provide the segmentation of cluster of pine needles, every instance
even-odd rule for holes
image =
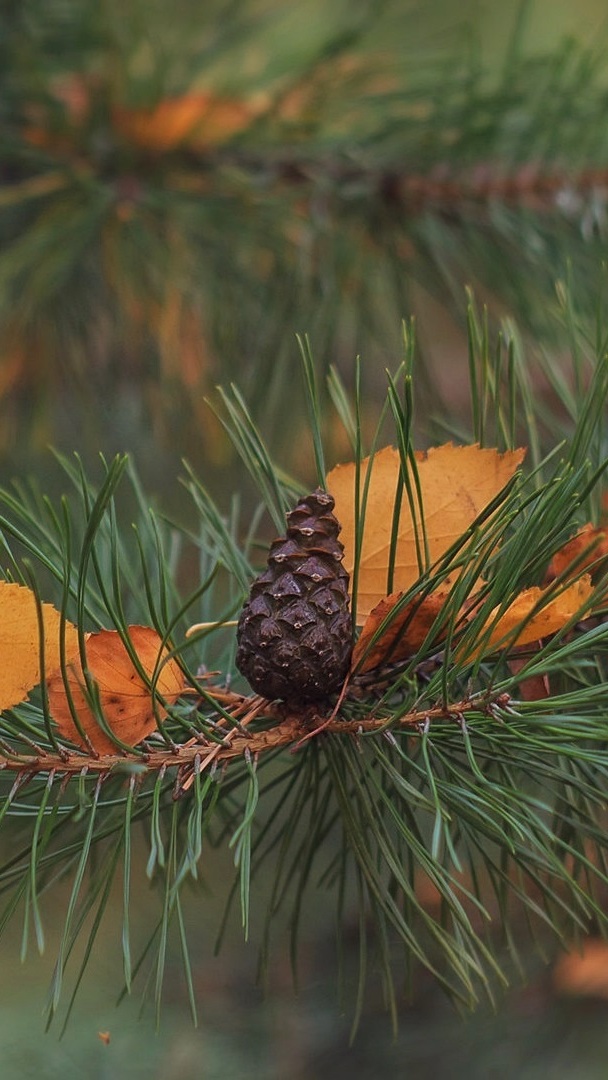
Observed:
[[[151,624],[172,647],[192,692],[170,705],[160,729],[141,745],[103,759],[52,736],[42,693],[0,716],[3,768],[0,778],[5,845],[0,874],[0,930],[22,918],[24,956],[32,935],[40,951],[45,946],[45,902],[59,882],[70,882],[48,1008],[49,1023],[59,1009],[67,964],[74,963],[68,1017],[116,882],[121,883],[124,993],[129,993],[138,976],[160,1015],[171,933],[175,934],[192,1012],[196,1018],[195,981],[187,928],[186,887],[200,881],[207,850],[226,845],[234,855],[235,881],[229,900],[239,903],[244,938],[255,937],[265,969],[274,928],[288,923],[294,978],[297,974],[299,936],[315,903],[334,904],[341,951],[354,925],[358,939],[358,983],[349,1004],[357,1025],[370,972],[381,972],[385,1002],[394,1021],[421,968],[427,969],[456,1001],[470,1008],[485,994],[493,999],[518,967],[528,939],[574,942],[589,931],[608,931],[605,795],[608,773],[606,729],[606,579],[596,579],[593,610],[579,612],[560,631],[519,655],[516,669],[505,651],[467,661],[472,651],[453,649],[463,598],[481,575],[486,583],[483,603],[464,630],[471,647],[484,633],[489,611],[506,606],[520,589],[540,583],[551,559],[582,522],[601,521],[608,380],[608,337],[599,318],[594,341],[578,326],[575,310],[565,307],[572,348],[568,371],[545,366],[558,407],[537,404],[517,340],[502,333],[491,346],[487,324],[470,309],[472,439],[506,451],[526,441],[529,463],[436,566],[420,566],[423,589],[460,571],[447,609],[415,655],[357,679],[324,707],[298,707],[253,696],[235,672],[235,618],[266,555],[270,522],[278,533],[303,488],[274,464],[244,400],[234,387],[219,394],[218,411],[262,499],[248,520],[237,498],[221,509],[191,470],[184,477],[184,521],[178,524],[151,507],[131,463],[124,456],[104,465],[101,482],[92,483],[77,460],[59,459],[68,490],[56,504],[28,481],[0,492],[0,523],[5,577],[28,585],[90,631],[109,626],[128,638],[131,623]],[[329,375],[332,422],[342,422],[355,459],[390,441],[413,461],[415,349],[412,325],[404,329],[405,359],[394,374],[369,447],[362,428],[361,363],[356,365],[352,399],[335,369]],[[309,409],[312,459],[321,486],[327,476],[319,388],[308,344],[302,342],[303,387]],[[148,941],[135,956],[130,911],[133,893],[151,886],[158,901],[158,919]],[[146,879],[133,855],[136,823],[147,833]],[[263,920],[253,919],[258,881],[271,881]],[[521,692],[523,682],[544,678],[549,691],[528,701]],[[183,591],[195,565],[196,587]],[[187,635],[194,622],[206,627]]]

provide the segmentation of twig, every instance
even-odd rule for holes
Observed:
[[[171,184],[174,189],[208,195],[211,175],[226,166],[235,166],[251,176],[263,176],[266,182],[289,187],[311,187],[320,173],[331,181],[338,192],[343,187],[366,184],[375,195],[388,204],[401,206],[406,212],[418,211],[428,205],[454,213],[462,206],[485,206],[497,201],[511,205],[531,206],[537,211],[560,211],[566,214],[580,211],[579,200],[594,197],[605,203],[608,189],[608,169],[603,167],[566,170],[559,167],[543,169],[535,165],[527,164],[507,173],[499,163],[490,163],[468,170],[455,171],[448,163],[437,165],[429,175],[397,168],[379,169],[360,167],[317,159],[308,161],[288,158],[271,161],[231,149],[225,149],[201,156],[191,153],[186,158],[191,167],[198,161],[199,171],[196,175],[173,173]]]
[[[73,775],[87,773],[106,775],[121,771],[127,766],[137,765],[150,772],[157,772],[162,769],[184,769],[194,765],[197,757],[201,768],[212,762],[223,763],[240,758],[247,749],[252,755],[297,746],[309,732],[310,714],[294,713],[282,718],[272,727],[244,733],[237,728],[231,729],[221,743],[191,740],[174,749],[164,747],[130,755],[121,753],[99,756],[76,750],[66,751],[64,756],[48,752],[41,756],[22,755],[10,757],[0,754],[0,769],[29,775],[46,774],[54,770],[59,775]],[[398,729],[413,729],[437,720],[448,719],[475,711],[490,712],[491,708],[508,704],[508,695],[500,694],[495,696],[463,700],[452,704],[408,712],[397,720],[394,727]],[[368,735],[387,729],[387,718],[371,715],[354,720],[330,717],[329,722],[313,733],[340,736]],[[259,698],[244,699],[238,694],[241,704],[250,701],[251,712],[243,717],[241,724],[250,723],[262,713],[265,718],[277,716],[284,706],[277,706],[275,711],[271,704]]]

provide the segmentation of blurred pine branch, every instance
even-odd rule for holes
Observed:
[[[228,449],[201,404],[215,381],[237,378],[252,409],[286,459],[306,425],[281,407],[296,358],[294,331],[307,329],[322,368],[362,353],[367,399],[381,393],[377,374],[399,347],[388,334],[406,313],[421,309],[420,345],[430,373],[436,364],[423,323],[432,296],[446,319],[464,327],[463,285],[474,284],[496,318],[509,314],[552,347],[553,282],[572,265],[581,298],[592,295],[604,244],[607,153],[605,129],[606,89],[603,45],[566,41],[547,55],[526,45],[524,3],[500,62],[481,53],[474,12],[457,18],[442,4],[429,13],[416,3],[282,4],[261,1],[171,5],[51,2],[29,0],[2,13],[0,216],[0,382],[7,444],[36,417],[53,439],[61,422],[31,403],[65,399],[68,408],[89,408],[93,446],[102,434],[94,416],[125,398],[134,401],[129,420],[142,432],[151,417],[156,436],[168,446],[221,463]],[[427,379],[428,409],[451,390],[455,362],[450,358],[442,378]]]

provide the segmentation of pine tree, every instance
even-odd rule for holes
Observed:
[[[0,226],[0,315],[7,433],[38,420],[36,434],[68,449],[88,431],[65,436],[64,415],[53,425],[49,410],[31,408],[31,397],[65,400],[75,416],[90,407],[89,441],[95,453],[105,432],[96,418],[112,408],[126,447],[150,426],[169,453],[176,448],[195,463],[225,455],[202,401],[216,383],[235,380],[287,466],[306,433],[302,418],[280,408],[296,363],[294,331],[309,333],[322,372],[335,362],[346,377],[353,355],[362,354],[365,400],[382,400],[381,370],[400,352],[400,320],[417,313],[422,364],[418,391],[425,414],[436,412],[440,395],[455,409],[454,393],[437,357],[437,311],[447,331],[465,323],[464,285],[478,283],[495,319],[507,313],[542,343],[555,348],[554,287],[572,269],[580,309],[591,315],[596,267],[603,254],[605,164],[603,54],[600,38],[591,48],[571,39],[549,54],[526,42],[527,3],[514,15],[511,37],[488,66],[475,43],[477,10],[455,16],[452,4],[405,10],[398,0],[339,6],[322,19],[299,5],[215,2],[201,6],[184,0],[175,8],[129,0],[128,15],[113,3],[29,1],[3,11]]]
[[[466,1007],[497,996],[519,958],[522,912],[538,945],[605,930],[606,580],[602,559],[592,560],[594,600],[536,646],[485,654],[489,618],[498,621],[523,589],[546,586],[548,569],[578,526],[605,521],[607,339],[598,256],[602,248],[606,156],[601,56],[572,41],[552,55],[530,56],[523,47],[523,8],[501,71],[485,71],[462,31],[452,53],[419,45],[398,3],[348,5],[298,54],[252,75],[241,59],[277,12],[270,4],[212,4],[196,35],[189,5],[132,5],[118,16],[112,4],[27,2],[1,12],[0,312],[5,416],[21,404],[29,422],[33,387],[98,408],[143,382],[140,419],[174,447],[204,447],[184,481],[178,525],[150,507],[133,463],[119,455],[92,478],[79,459],[59,458],[66,495],[56,501],[32,482],[0,490],[4,577],[25,586],[76,626],[82,696],[116,753],[103,755],[79,728],[65,638],[60,673],[73,732],[56,728],[40,650],[40,690],[1,712],[1,817],[9,845],[19,825],[26,834],[0,864],[1,929],[19,908],[43,948],[43,893],[70,882],[49,1008],[50,1021],[64,999],[64,976],[79,941],[85,946],[73,979],[78,989],[115,881],[122,880],[124,987],[150,964],[148,988],[160,1013],[168,937],[175,926],[192,1012],[197,1000],[182,905],[209,846],[223,843],[233,851],[242,924],[248,936],[260,880],[272,882],[266,923],[259,935],[263,968],[276,919],[288,913],[294,966],[308,897],[318,880],[345,936],[356,908],[359,968],[351,1014],[359,1020],[371,967],[381,970],[385,1002],[396,1024],[404,970],[414,985],[422,969]],[[351,677],[342,695],[354,638],[336,526],[322,510],[327,466],[348,455],[357,465],[386,442],[401,453],[400,496],[420,518],[415,451],[440,437],[500,448],[528,447],[527,472],[504,488],[437,565],[425,561],[424,527],[418,539],[422,599],[456,575],[459,584],[412,654]],[[281,683],[274,658],[259,674],[261,600],[273,632],[300,621],[276,593],[279,557],[327,570],[338,609],[328,631],[301,676],[302,639],[289,640],[287,683]],[[441,388],[409,321],[399,339],[400,320],[423,288],[468,335],[471,410],[442,408]],[[115,629],[149,698],[155,725],[134,747],[113,729],[100,679],[87,665],[87,633]],[[130,846],[136,821],[148,832],[147,874],[161,890],[157,930],[136,958],[128,903],[142,885]],[[202,457],[222,460],[221,431],[249,472],[244,503],[212,498],[213,469],[199,479]],[[142,667],[129,628],[152,627],[184,676],[178,701],[162,695],[161,670]],[[301,344],[304,393],[294,392],[294,329],[311,333]],[[581,579],[589,552],[579,551],[551,595],[566,591],[570,571]],[[219,374],[224,385],[211,412],[201,399]],[[462,628],[462,605],[478,581],[484,582]],[[314,579],[304,618],[315,619],[320,597]],[[481,312],[464,286],[472,280],[488,304]],[[390,359],[388,380],[380,393],[377,358]]]

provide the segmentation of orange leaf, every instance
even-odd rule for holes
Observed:
[[[29,691],[41,681],[39,613],[34,593],[28,588],[15,583],[0,582],[0,651],[3,661],[0,671],[0,711],[12,707],[25,699]],[[52,671],[60,665],[61,615],[51,604],[43,603],[42,608],[45,671]],[[64,628],[65,653],[68,659],[75,655],[78,649],[77,629],[67,621]]]
[[[547,580],[550,581],[568,571],[573,562],[581,557],[581,561],[576,564],[576,574],[588,567],[597,559],[608,559],[608,531],[587,523],[553,556],[547,572]],[[594,572],[601,568],[599,566],[594,568]]]
[[[524,677],[519,683],[518,696],[520,700],[527,701],[532,701],[543,700],[550,696],[551,690],[548,674]],[[508,661],[508,665],[512,674],[516,676],[523,670],[528,662],[528,658],[516,656]],[[541,648],[542,642],[538,640],[536,652]]]
[[[581,945],[579,951],[570,953],[560,958],[555,967],[553,974],[554,985],[559,992],[576,995],[608,998],[608,943],[600,939],[588,938]]]
[[[555,633],[565,625],[591,597],[593,588],[589,575],[584,575],[538,609],[539,603],[549,590],[534,587],[522,591],[498,619],[492,623],[499,609],[495,608],[488,618],[487,624],[493,626],[490,635],[483,643],[466,655],[466,660],[470,662],[482,656],[506,647],[512,648],[528,644]]]
[[[249,126],[256,113],[252,104],[241,100],[217,97],[207,92],[197,92],[165,99],[150,108],[131,108],[124,106],[115,106],[112,115],[113,127],[130,142],[149,151],[160,152],[170,151],[181,145],[185,145],[192,149],[202,150],[222,143]]]
[[[361,674],[387,663],[394,663],[414,655],[421,646],[445,603],[449,593],[449,589],[439,589],[421,599],[415,597],[392,618],[379,638],[372,645],[372,639],[403,594],[392,594],[379,602],[368,616],[353,651],[351,669]]]
[[[161,640],[155,629],[133,625],[129,629],[130,640],[147,680],[138,671],[118,631],[104,630],[90,635],[86,644],[87,670],[97,683],[101,708],[107,723],[118,739],[134,746],[156,729],[156,715],[164,717],[167,711],[154,699],[149,681],[154,684],[154,692],[169,701],[175,701],[183,690],[184,681],[179,666],[173,659],[167,659],[169,653],[166,647],[161,648]],[[87,701],[84,678],[80,661],[74,660],[69,666],[68,683],[73,707],[93,749],[101,754],[115,754],[118,748],[98,723]],[[50,711],[61,735],[82,747],[84,742],[74,722],[61,670],[50,676],[47,685]]]
[[[525,450],[508,451],[502,454],[492,449],[483,449],[476,445],[457,447],[450,443],[424,452],[417,452],[416,456],[430,559],[432,564],[462,535],[480,513],[504,487],[523,460]],[[386,594],[393,511],[401,467],[400,455],[397,450],[387,447],[376,454],[372,462],[359,571],[357,606],[357,622],[360,626],[367,615]],[[355,463],[337,466],[327,475],[327,488],[335,498],[335,513],[342,525],[341,540],[345,548],[344,566],[352,574],[355,546]],[[416,533],[407,496],[404,491],[399,524],[393,590],[406,592],[420,575],[416,551]],[[361,463],[360,480],[362,493],[370,462],[369,457]]]

